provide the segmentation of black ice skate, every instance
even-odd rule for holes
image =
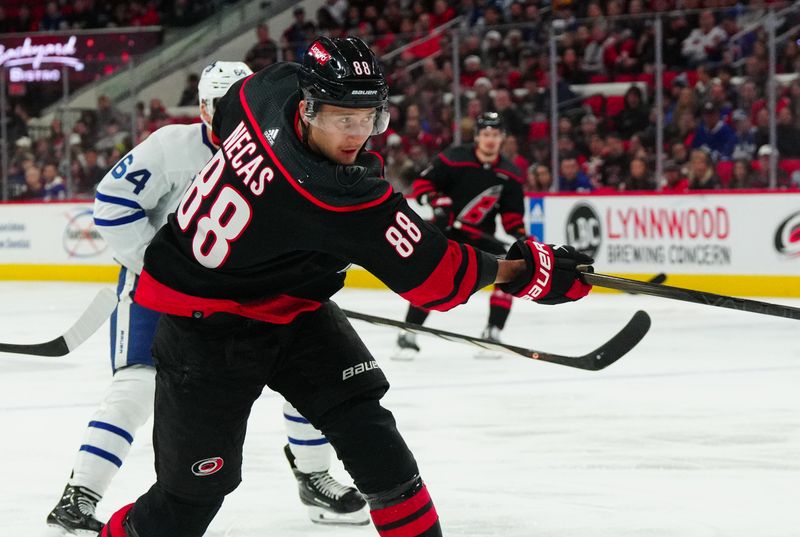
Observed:
[[[392,360],[411,361],[416,357],[420,349],[416,340],[416,334],[406,331],[402,331],[398,336],[397,343],[397,347],[394,353],[391,357]]]
[[[60,531],[60,535],[70,536],[74,535],[84,537],[96,537],[102,529],[103,524],[95,518],[95,507],[101,496],[84,487],[67,485],[59,502],[47,517],[47,525],[53,529]]]
[[[310,473],[299,472],[295,464],[295,458],[288,444],[283,449],[297,481],[301,502],[308,507],[308,513],[312,522],[322,524],[364,525],[369,524],[370,520],[368,512],[365,508],[367,502],[355,488],[343,485],[334,479],[327,471]]]

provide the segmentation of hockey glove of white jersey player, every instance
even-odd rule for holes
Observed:
[[[511,282],[498,285],[501,290],[523,299],[550,305],[579,300],[588,294],[592,286],[584,281],[581,272],[576,269],[577,265],[587,265],[593,263],[593,258],[579,252],[572,246],[543,244],[530,239],[520,239],[512,245],[506,257],[507,260],[523,259],[527,265],[524,275]]]

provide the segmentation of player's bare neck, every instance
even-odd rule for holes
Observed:
[[[475,154],[478,161],[484,164],[493,164],[497,163],[499,157],[499,153],[493,154],[484,153],[480,149],[476,148],[475,150]]]

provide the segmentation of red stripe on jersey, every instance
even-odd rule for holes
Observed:
[[[371,516],[373,521],[376,526],[382,526],[396,522],[402,519],[413,515],[432,500],[425,485],[423,485],[418,492],[409,498],[397,504],[371,511]]]
[[[215,313],[229,313],[273,324],[289,324],[301,313],[316,310],[321,306],[321,302],[284,295],[279,295],[255,302],[241,303],[232,300],[207,298],[190,295],[175,290],[159,282],[145,271],[142,271],[134,299],[136,303],[158,312],[186,317],[195,317],[199,311],[204,318]]]
[[[381,173],[383,176],[385,165],[384,159],[382,155],[375,151],[369,150],[365,152],[368,153],[375,155],[379,160],[381,164]]]
[[[515,173],[505,169],[499,168],[494,168],[495,172],[500,173],[507,175],[516,181],[520,183],[524,184],[524,179]]]
[[[456,167],[470,167],[481,168],[482,166],[476,162],[470,162],[462,161],[464,162],[453,161],[449,159],[440,153],[439,157],[443,162],[449,166]]]
[[[522,214],[518,213],[503,213],[501,216],[501,221],[503,226],[506,231],[510,231],[523,225],[523,218]]]
[[[421,285],[400,295],[414,305],[431,310],[446,311],[467,301],[477,283],[478,273],[477,255],[471,246],[461,244],[454,241],[448,241],[448,248],[436,268]],[[462,250],[468,254],[465,259]]]
[[[334,206],[326,203],[318,199],[300,186],[278,159],[267,142],[263,133],[254,117],[245,97],[244,92],[246,86],[250,79],[248,77],[242,84],[239,91],[240,102],[246,115],[262,146],[266,151],[276,166],[294,189],[310,202],[326,210],[337,212],[350,212],[364,209],[379,205],[385,201],[392,195],[393,191],[391,185],[387,182],[387,189],[385,193],[378,198],[370,201],[358,204],[346,206]]]
[[[424,179],[415,179],[412,184],[412,196],[416,199],[425,194],[436,191],[436,187],[431,181]]]

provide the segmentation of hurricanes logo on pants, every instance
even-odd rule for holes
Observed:
[[[213,457],[211,458],[203,459],[193,464],[191,470],[194,475],[201,477],[207,476],[216,473],[223,467],[224,461],[221,457]]]

